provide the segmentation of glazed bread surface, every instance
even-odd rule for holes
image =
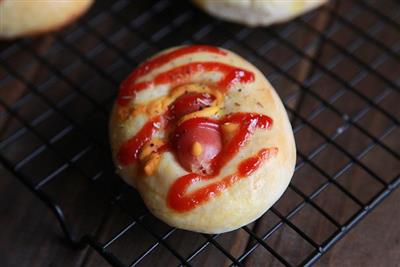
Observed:
[[[261,72],[246,60],[232,52],[220,48],[225,55],[200,51],[178,57],[160,66],[138,78],[138,82],[153,80],[159,74],[192,62],[216,62],[242,69],[254,74],[254,81],[232,83],[223,95],[221,108],[216,118],[235,113],[254,113],[266,115],[272,119],[272,126],[268,129],[256,129],[232,159],[224,166],[216,177],[192,184],[188,190],[187,194],[207,185],[214,183],[235,172],[242,161],[256,154],[263,148],[272,148],[276,153],[267,158],[256,170],[249,175],[240,179],[206,201],[187,211],[178,211],[172,208],[167,201],[169,191],[178,178],[188,174],[187,170],[180,165],[172,151],[167,151],[161,154],[161,158],[154,172],[150,175],[144,175],[139,163],[121,164],[118,154],[122,144],[139,132],[142,127],[152,118],[143,112],[121,120],[121,109],[130,108],[130,114],[140,105],[148,103],[166,95],[172,90],[171,86],[163,84],[151,87],[145,90],[141,91],[122,108],[116,102],[112,112],[109,126],[110,138],[114,161],[120,176],[129,184],[133,186],[138,190],[146,205],[154,215],[174,227],[205,233],[220,233],[234,230],[255,220],[268,210],[279,198],[287,187],[293,174],[296,158],[296,152],[293,134],[286,112],[280,99],[274,89]],[[190,82],[194,83],[217,84],[222,76],[216,71],[201,71],[192,75]],[[167,133],[161,129],[156,135],[161,139],[168,139]],[[158,57],[183,47],[174,47],[155,56]]]

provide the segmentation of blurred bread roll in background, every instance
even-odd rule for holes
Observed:
[[[0,39],[12,39],[25,36],[31,36],[56,30],[66,25],[83,14],[90,7],[94,0],[12,0],[0,0]]]
[[[327,2],[327,0],[192,0],[196,5],[210,14],[225,20],[240,23],[249,26],[264,26],[287,21],[302,14],[320,6],[321,5]]]

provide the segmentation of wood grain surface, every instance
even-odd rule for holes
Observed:
[[[0,65],[0,153],[13,167],[15,171],[39,187],[62,208],[75,237],[91,234],[104,245],[122,230],[127,231],[105,248],[126,265],[138,260],[140,266],[175,266],[181,263],[175,252],[195,266],[228,266],[233,263],[223,252],[238,258],[251,251],[242,263],[247,266],[281,266],[280,262],[267,250],[272,249],[292,265],[300,265],[320,245],[340,230],[340,225],[346,223],[384,188],[383,184],[399,177],[400,165],[394,154],[400,152],[399,129],[385,112],[394,118],[400,118],[399,95],[389,81],[399,85],[399,60],[391,60],[392,54],[361,36],[337,19],[337,12],[365,31],[378,28],[370,34],[398,54],[400,34],[391,27],[375,27],[380,19],[352,1],[334,2],[298,20],[266,29],[260,28],[251,29],[211,19],[191,6],[170,1],[146,1],[133,5],[118,0],[112,10],[104,2],[97,3],[91,14],[75,25],[51,37],[12,43],[2,53],[2,60],[9,68]],[[292,121],[299,153],[298,168],[288,189],[272,210],[245,228],[218,236],[203,235],[172,228],[149,215],[136,192],[122,183],[114,173],[108,148],[107,135],[108,113],[119,83],[137,64],[160,49],[188,42],[221,45],[243,55],[265,73],[287,106]],[[48,209],[39,201],[4,167],[0,167],[0,266],[110,266],[93,248],[73,249],[64,239],[56,221]],[[396,266],[400,260],[400,193],[398,189],[326,254],[317,265],[322,266]],[[386,14],[396,13],[391,1],[385,1],[378,9]],[[314,191],[325,184],[327,189],[310,198]],[[249,232],[259,238],[269,235],[262,246]],[[297,205],[302,205],[301,211],[291,214]],[[321,36],[321,31],[328,35],[329,41]],[[372,71],[365,71],[365,65],[372,66]],[[278,224],[277,231],[269,233]],[[193,253],[204,247],[198,255]],[[163,236],[162,244],[156,241]]]

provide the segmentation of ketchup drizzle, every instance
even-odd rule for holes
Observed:
[[[204,45],[193,45],[191,46],[185,46],[155,57],[147,61],[142,64],[131,73],[121,84],[119,93],[118,102],[121,105],[125,105],[129,103],[131,98],[136,92],[145,89],[142,87],[147,87],[148,85],[143,84],[139,86],[135,85],[137,79],[144,75],[159,67],[168,63],[172,60],[185,55],[195,53],[204,52],[222,55],[224,56],[228,53],[223,50],[216,47]]]
[[[250,175],[256,171],[264,161],[274,155],[278,152],[278,149],[275,147],[271,148],[268,148],[262,149],[258,152],[256,156],[251,157],[241,162],[239,166],[238,167],[238,173],[240,177],[245,177]]]
[[[140,150],[146,142],[150,140],[155,133],[161,126],[162,120],[162,116],[157,116],[151,120],[146,123],[136,135],[124,142],[120,148],[117,156],[118,160],[121,165],[128,165],[135,162],[138,158]]]
[[[179,178],[172,184],[167,196],[167,202],[170,208],[180,212],[185,212],[191,210],[200,204],[219,194],[234,183],[250,175],[259,168],[264,161],[276,155],[278,149],[274,147],[261,149],[256,155],[242,161],[239,165],[236,172],[208,185],[188,193],[189,187],[199,181],[212,179],[218,176],[221,170],[238,152],[257,128],[268,129],[272,126],[272,119],[265,115],[253,113],[232,113],[218,121],[208,118],[193,118],[182,123],[179,127],[190,127],[196,123],[206,123],[213,127],[220,129],[221,124],[229,122],[238,124],[239,128],[234,136],[224,146],[221,151],[211,162],[212,173],[208,175],[190,173]],[[254,73],[219,62],[192,62],[169,70],[156,75],[153,80],[144,82],[136,83],[137,79],[144,75],[176,58],[190,53],[205,52],[226,55],[226,51],[210,46],[186,46],[151,59],[143,64],[132,73],[121,85],[117,102],[121,106],[127,105],[137,92],[147,89],[152,86],[162,84],[170,84],[171,88],[190,82],[193,75],[203,72],[221,72],[223,78],[212,87],[225,92],[232,84],[254,82]],[[146,142],[150,140],[160,127],[170,127],[171,117],[171,111],[167,110],[163,115],[150,119],[137,134],[126,141],[122,144],[117,156],[120,165],[128,165],[137,161],[141,149]],[[158,152],[161,153],[169,150],[171,146],[167,144],[159,148]]]
[[[173,87],[189,82],[193,75],[202,72],[209,72],[213,71],[223,73],[223,78],[216,84],[216,88],[222,91],[226,91],[230,86],[236,83],[248,83],[254,81],[254,74],[251,72],[219,62],[192,62],[172,69],[168,71],[158,74],[153,80],[139,83],[129,82],[123,82],[119,91],[118,102],[119,105],[127,105],[137,92],[147,89],[152,86],[163,84],[169,84]]]
[[[214,169],[218,173],[226,163],[234,157],[234,156],[245,143],[249,137],[249,136],[253,134],[256,128],[267,129],[272,126],[272,119],[265,115],[253,113],[235,113],[227,116],[226,118],[222,119],[221,123],[238,123],[240,127],[238,131],[226,145],[225,143],[223,150],[215,160],[212,164]]]
[[[187,212],[217,195],[240,180],[246,177],[256,171],[264,161],[277,154],[277,148],[266,148],[261,150],[254,156],[247,159],[240,163],[237,172],[227,176],[216,182],[200,188],[189,193],[186,192],[190,186],[200,181],[215,178],[212,176],[202,176],[194,173],[190,173],[177,179],[173,184],[168,192],[167,199],[168,205],[173,209],[179,212]]]
[[[130,76],[127,78],[127,82],[134,82],[138,78],[148,73],[154,69],[166,64],[172,60],[177,58],[188,54],[195,53],[204,52],[217,54],[226,56],[227,52],[216,47],[204,45],[193,45],[191,46],[187,46],[179,48],[167,53],[160,55],[149,60],[140,65],[136,70],[132,72]]]

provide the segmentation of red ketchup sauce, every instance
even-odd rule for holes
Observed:
[[[149,86],[144,84],[138,86],[133,86],[136,82],[137,79],[146,74],[159,67],[168,63],[172,60],[185,55],[195,53],[204,52],[222,55],[226,55],[227,52],[216,47],[204,45],[194,45],[182,47],[177,49],[155,57],[147,61],[142,64],[129,75],[127,79],[122,82],[119,93],[118,102],[121,105],[125,105],[129,103],[132,96],[134,95],[135,91],[139,91],[145,89],[142,87]]]
[[[168,205],[173,209],[180,212],[188,211],[218,194],[241,179],[246,177],[259,168],[264,161],[277,153],[277,148],[268,148],[260,150],[256,155],[245,160],[240,163],[236,172],[223,178],[222,180],[215,182],[187,194],[188,188],[193,184],[203,180],[209,180],[218,176],[222,168],[236,155],[239,150],[246,142],[256,128],[267,129],[271,127],[273,121],[269,117],[264,115],[251,113],[236,113],[226,117],[220,121],[215,121],[212,123],[219,124],[229,122],[241,123],[237,132],[226,145],[225,144],[222,150],[211,162],[212,170],[212,175],[203,175],[195,173],[190,173],[177,179],[171,187],[167,197]],[[199,123],[203,120],[208,123],[211,123],[209,118],[196,118],[186,122],[187,125]]]
[[[182,95],[175,100],[169,107],[169,113],[172,118],[179,118],[187,114],[197,111],[201,110],[201,109],[211,105],[215,98],[213,95],[205,93],[190,92]]]
[[[172,69],[168,71],[158,74],[153,80],[137,83],[126,83],[124,82],[119,91],[118,102],[119,105],[127,105],[137,92],[150,88],[152,86],[163,84],[170,84],[171,87],[175,87],[189,82],[196,73],[207,72],[213,71],[222,73],[223,78],[214,86],[224,92],[230,86],[235,83],[248,83],[254,81],[254,74],[251,72],[219,62],[193,62]]]
[[[221,151],[223,146],[222,136],[219,123],[212,119],[205,117],[199,117],[197,118],[193,118],[185,121],[175,128],[173,132],[169,135],[169,139],[174,152],[175,157],[182,167],[189,172],[200,172],[206,174],[215,173],[210,163]],[[201,154],[195,156],[192,152],[192,147],[195,142],[199,143],[202,148]]]
[[[264,161],[276,155],[277,151],[277,148],[266,148],[259,151],[256,155],[242,161],[239,165],[237,172],[227,176],[218,181],[202,187],[189,193],[186,192],[190,186],[200,181],[215,178],[212,176],[202,176],[194,173],[190,173],[177,179],[170,188],[167,198],[168,204],[171,208],[179,212],[184,212],[189,211],[217,195],[237,182],[251,174],[259,168]]]
[[[219,120],[215,120],[208,118],[192,118],[177,127],[176,131],[184,131],[200,123],[213,125],[223,134],[220,126],[224,123],[237,123],[239,127],[234,136],[232,136],[210,163],[211,172],[206,174],[190,173],[178,178],[172,185],[167,195],[167,203],[170,208],[178,212],[184,212],[189,211],[220,193],[241,179],[245,178],[258,169],[264,161],[275,155],[278,151],[276,147],[262,149],[255,155],[242,161],[235,172],[215,182],[188,193],[190,186],[200,181],[214,179],[219,175],[221,170],[239,151],[256,129],[269,129],[272,125],[272,119],[265,115],[253,113],[232,113]],[[219,62],[194,62],[179,66],[158,74],[150,81],[136,83],[137,79],[144,75],[176,58],[190,53],[203,52],[226,55],[225,51],[214,47],[206,46],[189,46],[180,48],[147,61],[137,69],[122,83],[117,103],[121,106],[127,105],[135,96],[136,92],[147,89],[154,85],[169,84],[172,88],[190,82],[193,75],[203,72],[218,72],[222,74],[222,78],[212,87],[224,92],[235,83],[249,83],[254,81],[254,73]],[[178,105],[183,107],[187,106],[189,110],[196,107],[197,103],[192,103],[195,99],[197,102],[199,97],[203,100],[212,101],[214,97],[190,95],[177,100],[176,105],[172,104],[164,114],[150,119],[137,134],[126,141],[122,144],[117,156],[120,165],[128,165],[134,163],[138,160],[139,152],[147,141],[151,140],[152,136],[162,127],[172,127],[173,121],[186,112],[179,112],[178,116],[171,115]],[[167,144],[159,149],[160,153],[171,150],[175,142],[172,137],[171,144]]]
[[[148,141],[149,141],[159,128],[163,126],[161,124],[162,122],[162,118],[163,117],[159,116],[152,119],[146,123],[136,135],[124,142],[121,146],[119,150],[118,156],[118,160],[121,165],[128,165],[135,162],[138,158],[140,150],[144,145]]]

